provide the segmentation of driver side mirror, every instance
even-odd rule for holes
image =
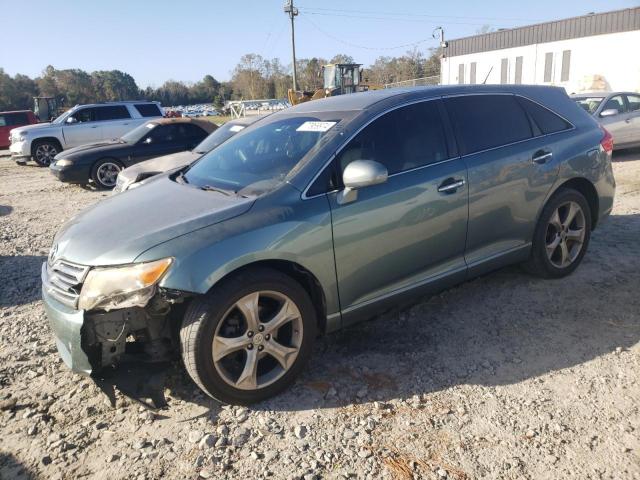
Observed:
[[[385,166],[378,162],[370,160],[357,160],[348,164],[343,173],[343,182],[345,186],[344,190],[339,193],[337,198],[338,204],[344,204],[352,202],[357,199],[357,193],[358,189],[387,182],[388,172]]]
[[[600,113],[600,117],[609,117],[611,116],[618,115],[618,110],[614,109],[605,109]]]
[[[71,116],[67,118],[66,123],[69,124],[74,124],[78,123],[78,120],[73,116]]]

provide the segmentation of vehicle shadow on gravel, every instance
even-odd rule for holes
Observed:
[[[384,401],[432,393],[460,385],[496,386],[513,384],[580,365],[604,355],[626,350],[640,341],[640,299],[637,295],[637,286],[640,282],[640,245],[636,238],[640,228],[640,215],[614,215],[595,232],[585,260],[572,276],[557,280],[544,280],[526,274],[517,266],[505,268],[455,287],[398,313],[384,315],[375,320],[359,324],[322,339],[315,352],[308,370],[291,390],[255,407],[266,410],[298,410],[347,406],[368,401]]]
[[[25,480],[38,478],[33,474],[21,462],[12,455],[8,453],[0,452],[0,479],[6,479]]]
[[[46,256],[34,255],[24,255],[6,256],[0,255],[0,298],[0,307],[7,307],[27,304],[40,299],[41,293],[41,284],[40,275],[42,264],[46,260]]]
[[[588,254],[579,269],[566,279],[544,280],[526,274],[517,266],[505,268],[430,297],[421,303],[395,313],[388,313],[374,320],[358,324],[319,340],[309,366],[293,387],[272,399],[252,406],[256,411],[288,411],[342,407],[370,401],[381,402],[431,393],[461,385],[495,386],[513,384],[553,372],[571,368],[604,355],[628,348],[640,341],[640,323],[637,317],[640,305],[636,287],[640,279],[640,245],[635,238],[640,230],[640,215],[615,215],[594,233]],[[215,420],[221,405],[202,394],[188,376],[181,363],[177,361],[164,366],[162,375],[141,389],[153,385],[172,399],[178,399],[205,407],[208,411],[202,415]],[[138,372],[138,380],[126,380],[137,385],[145,381],[144,369]],[[117,388],[132,392],[129,387],[116,384]]]

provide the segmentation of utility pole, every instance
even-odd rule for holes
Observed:
[[[297,68],[296,64],[295,43],[294,23],[294,19],[298,14],[298,9],[293,6],[293,0],[287,0],[284,6],[284,12],[287,13],[290,18],[291,22],[291,32],[293,71],[293,90],[296,91],[297,89]]]

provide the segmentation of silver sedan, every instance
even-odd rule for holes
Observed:
[[[613,135],[615,149],[620,149],[640,146],[640,94],[632,92],[598,92],[594,93],[577,94],[570,96],[580,106],[593,116],[604,127]]]

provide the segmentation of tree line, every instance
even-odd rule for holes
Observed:
[[[156,100],[167,106],[184,105],[200,103],[212,103],[219,107],[227,100],[246,99],[285,98],[292,83],[291,67],[283,65],[278,58],[268,60],[257,54],[252,53],[242,56],[232,72],[231,81],[220,82],[210,75],[206,75],[200,82],[188,83],[169,79],[159,87],[140,88],[132,76],[119,70],[103,70],[90,73],[80,69],[58,69],[48,65],[39,77],[33,78],[20,74],[11,77],[0,67],[0,111],[9,110],[32,109],[34,96],[51,96],[64,98],[65,106],[85,103],[139,99]],[[439,74],[440,64],[438,51],[432,50],[427,54],[416,48],[399,57],[380,56],[372,64],[363,70],[363,81],[370,84],[384,84]],[[318,57],[298,59],[296,63],[298,88],[307,91],[312,91],[323,86],[322,65],[329,63],[355,63],[352,56],[340,54],[328,59]]]

